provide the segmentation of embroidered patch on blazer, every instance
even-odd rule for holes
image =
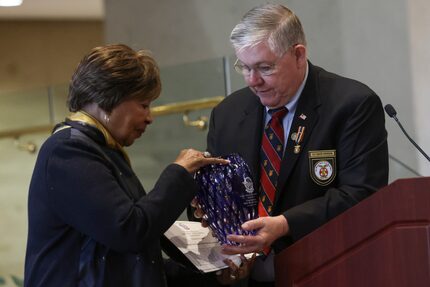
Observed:
[[[324,186],[328,185],[335,179],[336,173],[336,150],[316,150],[314,151],[309,151],[309,163],[310,175],[313,181],[319,185]]]

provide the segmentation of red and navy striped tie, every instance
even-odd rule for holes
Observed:
[[[259,216],[268,216],[271,214],[274,202],[277,182],[283,155],[284,135],[284,131],[282,121],[288,111],[284,106],[280,108],[269,110],[271,118],[265,127],[262,139],[261,150],[261,154],[260,197],[258,208]]]

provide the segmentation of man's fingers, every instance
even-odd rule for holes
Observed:
[[[238,243],[242,245],[250,245],[248,246],[262,244],[261,240],[261,236],[255,235],[257,236],[249,235],[236,235],[230,234],[232,235],[227,235],[227,239],[230,241],[232,241]]]
[[[230,241],[232,241],[238,243],[243,244],[247,242],[247,237],[248,237],[250,236],[239,235],[229,234],[231,235],[227,235],[227,239]]]
[[[239,254],[245,254],[253,252],[258,252],[262,249],[256,246],[239,246],[223,245],[221,251],[224,254],[230,255]]]
[[[253,230],[257,230],[263,227],[264,227],[264,223],[263,218],[256,218],[258,219],[250,220],[248,221],[243,224],[242,225],[241,227],[245,230],[249,231]]]
[[[240,244],[239,246],[231,245],[223,245],[222,252],[225,254],[244,254],[248,253],[259,252],[263,249],[264,243],[262,240],[261,236],[256,236],[236,235],[228,235],[227,238],[230,241],[235,242]]]

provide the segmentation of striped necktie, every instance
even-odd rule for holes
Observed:
[[[261,163],[260,186],[260,198],[258,206],[258,212],[260,217],[264,216],[268,216],[271,214],[274,202],[279,172],[283,155],[284,137],[283,120],[288,111],[285,107],[274,109],[268,111],[271,116],[271,118],[265,127],[262,139],[261,150]]]

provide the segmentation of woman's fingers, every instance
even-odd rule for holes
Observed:
[[[211,164],[228,164],[230,161],[221,158],[211,157],[210,152],[202,152],[192,149],[186,149],[182,150],[175,161],[175,163],[180,165],[184,167],[188,172],[193,173],[203,166]]]

